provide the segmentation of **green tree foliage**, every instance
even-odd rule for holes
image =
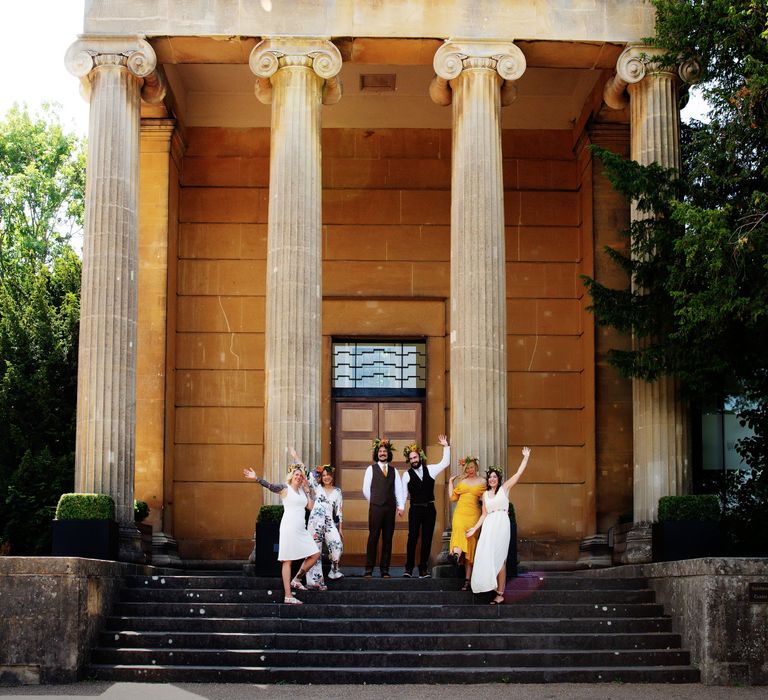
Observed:
[[[80,261],[68,241],[82,226],[85,176],[83,143],[75,136],[64,133],[55,112],[47,108],[41,115],[32,116],[24,109],[12,108],[0,123],[0,538],[14,555],[49,552],[50,523],[60,494],[73,488]]]
[[[682,131],[682,173],[673,173],[654,166],[646,168],[600,151],[613,184],[652,218],[630,225],[632,258],[606,251],[629,275],[633,284],[625,290],[612,290],[586,279],[597,321],[633,334],[637,340],[633,351],[613,352],[609,359],[624,375],[651,380],[666,374],[679,378],[691,398],[740,397],[739,418],[754,431],[754,437],[740,441],[736,448],[752,470],[748,476],[732,475],[725,509],[738,550],[768,554],[768,280],[768,0],[653,0],[657,13],[655,44],[667,50],[669,63],[696,58],[702,69],[701,89],[709,107],[708,121],[693,123]]]

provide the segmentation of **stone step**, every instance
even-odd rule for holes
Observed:
[[[127,576],[124,584],[131,588],[220,588],[265,590],[283,587],[280,578],[236,576],[158,575],[156,576]],[[619,579],[564,576],[553,578],[541,575],[525,574],[507,582],[507,590],[527,590],[532,589],[555,590],[627,590],[647,588],[647,580],[639,578],[629,579]],[[326,583],[335,590],[402,590],[406,591],[421,590],[458,590],[463,582],[463,578],[436,579],[426,579],[394,577],[390,579],[373,578],[368,580],[358,576],[347,576],[337,580],[326,579]]]
[[[275,592],[274,597],[275,603],[200,603],[196,602],[174,603],[121,602],[115,605],[114,613],[119,616],[150,617],[156,616],[185,618],[196,617],[261,617],[300,618],[386,618],[392,614],[393,606],[369,604],[353,605],[334,605],[321,602],[302,605],[282,605],[282,592]],[[404,605],[396,607],[398,616],[405,618],[425,618],[440,619],[452,622],[460,618],[492,619],[497,617],[508,618],[566,618],[585,617],[611,619],[630,617],[657,617],[663,615],[663,606],[654,603],[576,604],[531,604],[522,602],[517,604],[491,605]],[[306,592],[299,596],[312,600]]]
[[[399,667],[375,668],[322,667],[322,673],[318,672],[318,665],[288,668],[199,666],[170,666],[154,665],[136,666],[91,664],[86,672],[92,679],[116,682],[124,681],[163,682],[216,682],[274,684],[279,683],[304,683],[310,679],[313,684],[407,684],[502,683],[695,683],[699,681],[699,671],[691,666],[630,667],[534,668],[466,666],[462,668],[403,668]]]
[[[137,631],[102,632],[99,647],[166,648],[250,649],[263,648],[279,648],[297,650],[407,650],[416,651],[459,650],[492,650],[575,649],[579,650],[596,649],[680,649],[680,638],[679,634],[650,632],[626,634],[531,633],[457,634],[406,634],[375,635],[356,633],[225,632]]]
[[[329,605],[387,605],[392,606],[415,605],[469,605],[486,602],[487,595],[473,596],[472,592],[433,590],[420,591],[406,590],[380,591],[351,590],[341,591],[331,588],[327,591],[310,591],[301,596],[305,602]],[[169,603],[275,603],[275,596],[283,589],[225,589],[207,588],[185,589],[156,589],[128,588],[121,592],[122,602]],[[533,604],[580,604],[653,603],[656,597],[652,589],[619,591],[531,590],[507,590],[505,596],[508,603],[526,602]]]
[[[451,619],[449,628],[445,619],[425,618],[359,618],[343,619],[320,617],[313,618],[249,617],[207,617],[199,616],[185,618],[162,616],[153,617],[115,616],[107,618],[105,628],[111,631],[152,631],[172,633],[184,632],[277,633],[298,633],[312,635],[324,633],[343,634],[352,633],[378,635],[417,630],[422,635],[444,634],[448,628],[454,634],[491,634],[515,632],[530,634],[580,633],[585,634],[671,632],[671,620],[667,617],[655,617],[599,619],[586,617],[545,619],[508,617],[491,619]]]
[[[349,651],[323,650],[323,667],[380,668],[462,667],[470,664],[485,667],[545,667],[680,666],[689,665],[689,652],[676,650],[478,650],[421,651],[399,650]],[[252,667],[262,665],[272,668],[302,666],[316,658],[316,650],[270,649],[245,649],[234,650],[177,648],[95,648],[92,657],[93,663],[107,665],[155,665],[236,666]]]

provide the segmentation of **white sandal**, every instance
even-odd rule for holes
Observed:
[[[301,601],[296,598],[292,596],[288,597],[284,597],[284,604],[295,605],[299,604],[303,604],[302,601]]]

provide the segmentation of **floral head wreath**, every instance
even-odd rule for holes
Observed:
[[[304,464],[300,462],[290,462],[287,471],[287,475],[290,476],[296,470],[301,471],[302,475],[306,477],[307,476],[307,472],[306,468]]]
[[[372,447],[373,450],[378,450],[381,446],[391,451],[394,451],[394,447],[391,441],[387,438],[377,438],[373,440]]]
[[[423,450],[419,448],[415,442],[406,446],[403,450],[403,454],[406,462],[409,461],[409,456],[411,452],[416,452],[419,456],[421,461],[426,461],[426,456]]]
[[[465,467],[470,463],[473,463],[477,466],[479,466],[479,459],[476,457],[468,455],[460,459],[459,462],[460,466]]]
[[[333,475],[335,471],[335,468],[330,464],[324,464],[322,465],[317,465],[316,470],[318,473],[322,474],[322,472],[326,471]]]
[[[490,477],[491,473],[496,473],[500,483],[503,480],[504,473],[502,468],[494,465],[490,465],[486,471],[486,479]]]

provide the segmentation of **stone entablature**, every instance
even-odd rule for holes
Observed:
[[[410,0],[389,0],[383,3],[358,0],[323,0],[301,4],[302,34],[312,36],[431,37],[460,36],[506,40],[527,39],[566,41],[588,41],[635,42],[654,33],[654,9],[651,3],[619,0],[507,0],[503,3],[492,1],[468,3],[463,0],[418,1]],[[296,4],[270,0],[233,2],[229,0],[91,0],[85,11],[85,33],[140,33],[150,36],[270,36],[291,35],[296,32]]]

